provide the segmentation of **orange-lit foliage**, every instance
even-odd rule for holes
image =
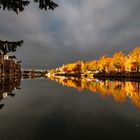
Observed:
[[[110,66],[112,59],[106,56],[103,56],[99,59],[98,64],[99,70],[103,72],[108,72],[110,70]]]
[[[97,92],[101,93],[102,96],[105,97],[112,95],[117,102],[121,103],[125,101],[128,96],[131,99],[132,103],[138,107],[140,107],[140,82],[136,82],[122,81],[111,81],[107,80],[98,82],[97,83],[95,79],[89,80],[85,78],[80,78],[80,79],[72,77],[73,78],[68,77],[68,78],[59,76],[61,77],[53,77],[50,79],[55,80],[61,84],[68,87],[72,87],[78,89],[80,91],[86,89],[88,89],[93,92]]]
[[[122,52],[118,52],[114,54],[111,62],[111,66],[113,71],[120,72],[124,72],[125,68],[125,56]]]
[[[140,72],[140,47],[139,49],[138,47],[134,49],[130,54],[129,58],[131,61],[131,70],[133,71]]]
[[[98,71],[106,73],[119,72],[140,72],[140,47],[138,47],[136,48],[126,56],[121,52],[116,52],[113,56],[112,58],[106,56],[102,56],[99,60],[83,61],[77,61],[77,62],[64,65],[58,68],[53,72],[57,73],[58,72],[63,73],[61,72],[68,73],[83,73],[94,72]]]
[[[66,73],[77,72],[77,73],[81,72],[82,61],[78,61],[78,62],[64,65],[60,68],[60,70]]]

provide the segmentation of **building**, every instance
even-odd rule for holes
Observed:
[[[20,77],[21,75],[21,67],[19,63],[17,61],[15,57],[13,57],[6,55],[0,55],[0,77]]]

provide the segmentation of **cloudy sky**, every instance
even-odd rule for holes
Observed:
[[[64,63],[68,63],[77,60],[85,60],[98,59],[102,55],[107,54],[105,55],[111,56],[116,51],[122,51],[126,54],[134,48],[140,44],[140,0],[55,0],[58,4],[60,6],[53,11],[43,11],[38,9],[37,5],[32,2],[25,10],[17,15],[16,13],[12,12],[4,11],[0,10],[0,39],[13,41],[24,40],[24,44],[16,53],[17,57],[22,60],[22,68],[31,68],[46,69],[56,67]]]

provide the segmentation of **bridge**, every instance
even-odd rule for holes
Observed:
[[[33,78],[35,77],[39,77],[46,76],[44,75],[48,72],[46,70],[32,69],[23,69],[21,70],[22,72],[22,76],[25,77],[29,77]]]

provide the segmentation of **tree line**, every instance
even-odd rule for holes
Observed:
[[[138,47],[133,50],[127,55],[126,55],[120,51],[121,52],[118,52],[114,53],[112,57],[109,57],[105,55],[100,57],[98,60],[83,61],[79,61],[72,63],[63,65],[58,68],[54,69],[51,69],[50,72],[55,73],[63,72],[66,73],[86,73],[91,72],[96,73],[94,72],[109,73],[114,73],[135,72],[140,72],[140,47]]]

